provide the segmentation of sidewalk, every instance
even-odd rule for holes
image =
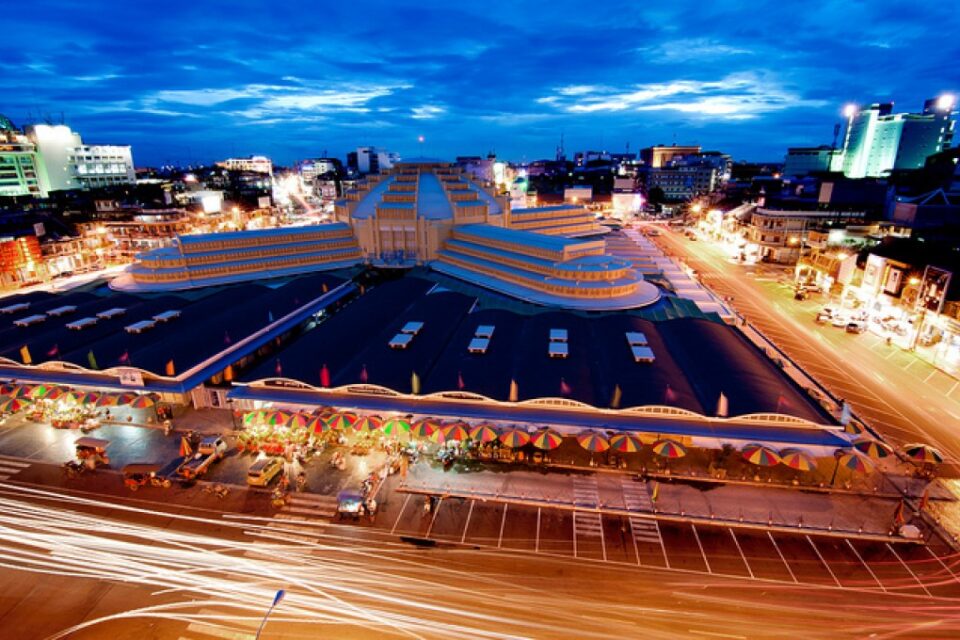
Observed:
[[[894,525],[894,515],[900,503],[899,498],[858,494],[811,492],[767,486],[723,485],[675,479],[668,481],[639,481],[626,474],[595,473],[591,471],[571,472],[510,470],[504,472],[489,470],[459,472],[442,470],[422,461],[410,469],[407,477],[400,487],[401,491],[459,496],[487,500],[533,504],[547,507],[643,514],[666,519],[680,518],[706,520],[726,525],[801,529],[808,532],[856,537],[888,537]],[[584,499],[584,485],[596,488],[595,499]],[[637,501],[636,486],[644,487],[649,500]],[[911,515],[908,508],[905,516],[909,522]]]

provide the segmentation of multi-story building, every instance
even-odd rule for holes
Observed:
[[[701,153],[701,147],[697,145],[678,146],[675,144],[669,146],[661,145],[645,148],[640,151],[640,158],[644,165],[648,167],[655,168],[661,167],[665,165],[675,158]]]
[[[273,167],[271,159],[264,156],[255,155],[245,158],[229,158],[223,161],[216,163],[218,166],[231,171],[247,171],[272,175],[273,171]]]
[[[4,116],[0,114],[0,196],[46,196],[45,192],[41,191],[38,173],[38,158],[35,145],[24,135],[18,131],[11,121]]]
[[[730,157],[716,152],[707,152],[675,157],[662,166],[656,167],[644,167],[647,190],[658,188],[662,190],[666,201],[683,201],[719,190],[730,177]]]
[[[759,207],[754,210],[746,223],[744,237],[750,250],[756,252],[756,259],[763,261],[784,264],[795,264],[800,257],[807,242],[808,231],[814,227],[818,227],[828,222],[838,222],[858,220],[865,216],[862,212],[776,210]]]
[[[955,124],[951,114],[954,106],[952,97],[946,96],[937,99],[926,100],[922,113],[893,113],[893,103],[873,104],[865,108],[847,107],[847,125],[841,158],[838,163],[845,176],[855,178],[884,176],[895,170],[923,168],[927,158],[950,146]]]
[[[36,147],[41,166],[39,173],[40,191],[44,193],[76,189],[85,189],[135,183],[136,179],[130,146],[116,145],[84,145],[79,134],[64,125],[37,124],[26,127],[26,134]]]
[[[80,145],[71,149],[68,161],[73,169],[76,181],[80,187],[86,189],[111,186],[122,184],[132,184],[136,182],[136,176],[133,164],[131,147],[127,145]]]
[[[361,174],[377,174],[383,171],[392,169],[394,165],[400,161],[400,157],[397,153],[391,152],[375,147],[358,147],[356,151],[348,153],[348,165],[357,172]]]
[[[816,147],[794,147],[788,148],[783,168],[783,176],[802,177],[814,173],[831,171],[836,159],[842,155],[842,151],[827,145],[823,145]]]

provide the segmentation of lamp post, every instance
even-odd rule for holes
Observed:
[[[260,636],[269,616],[277,605],[281,602],[285,595],[285,590],[282,589],[277,591],[273,601],[266,613],[257,631],[255,638],[259,640]]]

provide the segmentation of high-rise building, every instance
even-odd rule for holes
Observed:
[[[848,178],[883,177],[894,170],[922,168],[927,158],[950,146],[955,123],[951,116],[955,101],[949,95],[936,99],[926,100],[922,113],[892,113],[893,103],[873,104],[866,108],[848,107],[846,112],[847,124],[842,154],[834,168],[841,169]]]
[[[28,138],[36,146],[40,167],[38,173],[40,191],[45,194],[54,191],[93,188],[135,183],[136,178],[132,157],[131,147],[127,145],[84,145],[79,134],[64,125],[28,125],[25,129]]]
[[[35,145],[13,125],[12,121],[0,114],[0,196],[46,196],[41,190],[39,182],[38,169],[39,164]]]
[[[641,149],[640,154],[640,159],[646,166],[654,168],[662,167],[675,158],[700,153],[701,147],[697,145],[678,146],[676,144],[668,146],[664,145],[659,145]]]
[[[830,171],[836,159],[841,156],[842,151],[827,145],[823,145],[816,147],[794,147],[788,148],[783,169],[783,176],[802,177],[813,173]]]

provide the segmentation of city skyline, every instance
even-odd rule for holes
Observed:
[[[600,16],[583,14],[573,5],[490,6],[475,10],[420,4],[416,9],[392,7],[384,3],[330,7],[316,13],[269,15],[251,3],[197,7],[176,3],[157,16],[150,7],[46,2],[29,10],[9,8],[9,68],[0,84],[0,110],[19,124],[62,120],[92,142],[132,144],[137,165],[202,162],[233,155],[267,154],[282,164],[324,153],[341,157],[357,145],[371,144],[397,151],[405,157],[495,153],[516,162],[553,156],[562,134],[568,154],[580,149],[631,150],[657,143],[694,143],[748,160],[779,161],[788,146],[829,144],[844,103],[896,102],[896,110],[919,111],[923,99],[957,91],[943,70],[960,48],[949,37],[958,19],[947,7],[865,6],[831,3],[803,15],[776,5],[750,10],[765,20],[749,23],[744,9],[722,10],[680,5],[652,10],[622,4]],[[115,24],[124,24],[124,38],[116,38]],[[923,26],[933,22],[943,27],[932,33]]]

